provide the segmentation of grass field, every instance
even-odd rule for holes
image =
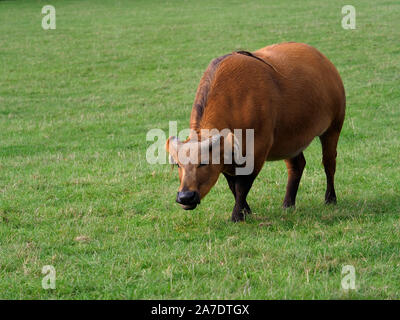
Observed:
[[[0,1],[0,299],[81,299],[100,298],[123,299],[182,298],[269,299],[400,298],[400,172],[399,168],[400,134],[400,5],[398,1],[250,1],[53,1]],[[255,213],[246,222],[234,224],[229,221],[234,201],[223,176],[195,212],[182,211],[174,201],[179,182],[177,172],[168,165],[151,165],[146,162],[146,132],[153,128],[168,129],[169,120],[178,120],[179,130],[187,127],[196,88],[202,74],[211,59],[238,49],[252,50],[283,41],[305,42],[316,47],[329,57],[341,73],[347,93],[347,115],[339,144],[336,180],[337,206],[324,206],[325,179],[319,141],[314,141],[305,153],[307,164],[300,187],[295,210],[285,211],[281,208],[287,177],[284,161],[266,163],[247,200]],[[344,265],[354,265],[356,273],[356,290],[348,292],[341,290],[341,270]],[[341,7],[346,4],[353,4],[357,11],[356,30],[343,30]],[[49,3],[56,8],[57,30],[43,30],[41,8]],[[57,273],[55,290],[44,290],[41,286],[43,265],[53,265]]]

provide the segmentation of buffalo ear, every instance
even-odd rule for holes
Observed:
[[[166,151],[172,154],[176,152],[177,152],[177,147],[179,142],[180,142],[178,138],[174,136],[172,136],[168,138],[166,142]]]
[[[172,165],[176,165],[177,163],[171,154],[169,156],[169,163]]]
[[[234,134],[231,131],[226,135],[225,140],[226,146],[230,146],[230,149],[233,151],[235,147],[235,144],[237,144],[237,140]]]
[[[237,153],[240,149],[239,141],[238,140],[234,134],[230,131],[225,137],[224,146],[224,152],[226,156],[233,156],[236,151]]]
[[[177,159],[178,149],[178,145],[180,142],[178,138],[174,136],[170,136],[166,142],[166,150],[169,154],[169,163],[174,164],[176,164],[177,163],[175,159],[176,157]]]
[[[170,148],[170,143],[171,139],[177,138],[173,136],[172,136],[168,138],[166,142],[165,147],[167,152],[170,153],[169,146]]]

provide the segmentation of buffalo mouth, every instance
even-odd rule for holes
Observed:
[[[188,210],[192,210],[196,208],[197,207],[197,203],[193,203],[195,204],[183,205],[185,204],[181,204],[179,205],[183,208],[181,209]]]

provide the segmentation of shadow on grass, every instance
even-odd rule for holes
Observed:
[[[309,225],[317,222],[328,226],[332,226],[347,220],[356,220],[359,222],[384,219],[388,217],[397,217],[400,212],[400,197],[393,194],[382,194],[373,198],[367,197],[364,199],[357,199],[348,197],[340,198],[336,205],[327,205],[316,200],[309,202],[297,200],[297,208],[284,209],[279,205],[272,206],[259,203],[250,204],[255,214],[247,216],[246,223],[262,226],[276,226],[292,228],[296,225]]]

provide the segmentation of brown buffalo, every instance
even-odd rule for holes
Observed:
[[[299,183],[306,163],[303,152],[315,137],[319,136],[322,146],[322,158],[327,180],[325,203],[336,203],[336,196],[334,186],[334,178],[336,163],[337,145],[345,114],[345,93],[341,79],[334,65],[316,49],[306,44],[290,42],[268,46],[252,53],[243,51],[236,52],[214,59],[207,68],[198,87],[191,115],[190,126],[193,132],[186,141],[182,142],[173,136],[168,139],[166,147],[174,161],[179,167],[180,186],[176,200],[185,209],[194,209],[217,181],[219,174],[223,173],[235,198],[235,204],[232,214],[232,221],[244,220],[245,214],[251,212],[246,200],[247,194],[265,161],[285,160],[288,172],[288,179],[283,208],[294,206]],[[210,146],[234,138],[234,134],[202,136],[201,129],[215,129],[221,131],[225,129],[254,129],[254,169],[249,175],[235,175],[237,163],[230,164],[223,161],[219,163],[201,164],[200,158],[182,164],[177,154],[186,144],[210,153]],[[226,151],[225,144],[221,143],[220,151],[222,156]],[[245,151],[243,143],[241,151]]]

